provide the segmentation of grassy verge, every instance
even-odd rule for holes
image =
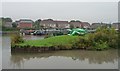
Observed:
[[[102,27],[100,29],[99,27],[95,33],[91,33],[81,36],[72,36],[66,35],[51,37],[41,40],[24,40],[24,42],[20,42],[22,41],[21,37],[16,36],[16,39],[14,36],[13,41],[14,44],[13,48],[15,47],[26,48],[30,48],[28,47],[32,48],[49,47],[53,47],[55,49],[83,49],[102,50],[113,48],[117,48],[119,40],[118,42],[118,35],[116,31],[115,32],[114,28],[110,28]]]
[[[57,36],[44,39],[40,40],[27,40],[23,42],[25,43],[16,44],[22,46],[28,46],[26,45],[32,46],[41,47],[45,47],[56,46],[60,45],[63,46],[67,46],[72,47],[72,44],[77,41],[78,41],[79,36],[72,36],[65,35],[61,36]]]

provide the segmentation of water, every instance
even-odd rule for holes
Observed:
[[[90,51],[78,50],[74,50],[58,51],[54,51],[43,53],[11,53],[10,48],[10,38],[8,37],[3,37],[2,40],[3,38],[2,52],[3,50],[2,57],[3,55],[2,59],[3,57],[2,64],[2,68],[5,69],[118,69],[118,57],[117,50],[112,49],[114,50],[98,51]],[[32,38],[28,37],[30,38],[28,39],[34,39]],[[37,37],[38,38],[42,39],[43,38]],[[27,36],[26,40],[28,38]],[[30,36],[33,37],[35,36]]]
[[[0,71],[2,68],[2,38],[0,33]],[[1,31],[0,30],[0,32],[1,32]]]

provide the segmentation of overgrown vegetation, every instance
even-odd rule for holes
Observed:
[[[15,27],[17,27],[17,24],[15,22],[12,21],[12,19],[11,18],[4,18],[4,17],[0,18],[0,27],[4,33],[4,31],[7,31],[7,32],[19,31],[19,29]],[[10,22],[12,26],[12,27],[11,26],[10,27],[9,26],[7,27],[5,26],[6,22]],[[13,22],[13,23],[12,22]]]
[[[2,27],[2,31],[19,31],[19,29],[18,28],[8,27]]]
[[[75,43],[78,38],[78,36],[72,36],[64,35],[62,36],[57,36],[44,39],[40,40],[27,40],[23,42],[25,43],[21,43],[17,45],[26,46],[27,45],[40,47],[44,46],[45,47],[56,46],[60,46],[61,45],[65,46],[70,44],[71,45],[74,41]]]
[[[114,28],[100,27],[95,31],[97,32],[89,34],[88,34],[78,39],[80,40],[77,42],[75,42],[74,46],[87,49],[91,49],[102,50],[110,48],[117,48],[118,46],[118,35],[116,31],[115,32]]]
[[[27,40],[23,42],[25,43],[19,43],[17,42],[21,42],[21,37],[17,35],[17,36],[14,37],[13,41],[15,42],[12,42],[16,44],[15,45],[21,46],[25,47],[23,46],[39,47],[54,47],[56,49],[86,49],[99,50],[103,50],[113,48],[117,48],[118,46],[118,36],[117,31],[114,30],[114,28],[100,27],[96,30],[96,32],[94,33],[90,33],[83,36],[72,36],[66,35],[51,37],[45,39],[39,40]],[[19,39],[16,39],[17,38]]]
[[[11,37],[11,45],[14,46],[16,44],[23,43],[24,41],[22,35],[21,37],[18,33],[16,34],[12,34]]]

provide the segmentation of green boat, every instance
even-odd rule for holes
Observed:
[[[69,34],[67,35],[85,35],[87,32],[87,30],[79,28],[74,28],[76,29],[69,29]]]

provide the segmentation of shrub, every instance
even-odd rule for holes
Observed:
[[[96,42],[95,45],[94,47],[93,45],[93,49],[100,50],[108,49],[109,47],[107,43],[108,42],[103,42],[101,39],[100,42]]]
[[[74,42],[72,48],[77,49],[77,48],[86,49],[84,48],[88,47],[88,41],[84,36],[80,36],[78,41]]]
[[[11,37],[11,43],[12,45],[20,43],[23,43],[24,41],[22,37],[23,36],[21,36],[18,34],[13,34]]]
[[[101,50],[111,48],[116,48],[118,45],[118,37],[117,33],[114,29],[114,28],[100,27],[96,30],[96,32],[95,33],[91,33],[84,36],[80,36],[79,41],[74,43],[73,46],[73,48],[84,48],[91,49],[95,49],[99,50],[100,49]]]
[[[62,45],[64,44],[56,44],[54,45],[55,49],[72,49],[72,45],[70,44]]]
[[[115,48],[117,47],[118,42],[117,41],[118,37],[117,36],[117,32],[113,29],[115,28],[111,28],[102,27],[98,28],[96,32],[93,34],[93,39],[92,37],[93,41],[93,45],[95,46],[92,46],[96,48],[94,49],[107,49],[108,47]]]

